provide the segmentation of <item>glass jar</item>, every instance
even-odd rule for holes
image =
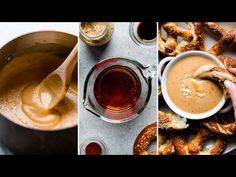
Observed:
[[[80,25],[80,39],[85,43],[88,45],[93,46],[100,46],[106,44],[111,39],[114,29],[114,23],[111,22],[81,22]],[[102,27],[102,29],[96,34],[97,33],[90,34],[84,29],[83,28],[84,23],[91,23],[91,24],[88,25],[93,25],[92,23],[95,23],[93,24]],[[92,28],[92,26],[90,27]],[[94,29],[90,29],[92,30]],[[95,24],[96,23],[98,24]]]
[[[87,139],[81,144],[80,151],[80,155],[106,155],[108,154],[108,150],[107,146],[104,141],[99,138],[95,137],[90,137],[92,138]],[[99,146],[100,150],[99,149],[100,153],[99,154],[93,153],[95,154],[87,154],[89,153],[85,151],[88,151],[86,150],[91,144],[95,144]],[[93,149],[94,152],[94,147],[92,147]]]
[[[146,48],[152,47],[156,47],[157,43],[157,24],[153,22],[131,22],[129,26],[129,33],[131,38],[134,42],[136,44],[141,47]],[[141,28],[139,27],[142,27],[142,33],[145,33],[143,34],[148,36],[146,37],[151,37],[147,35],[153,34],[153,37],[149,38],[142,38],[139,33]],[[153,24],[156,24],[156,26],[153,26]],[[143,25],[146,24],[145,26]]]

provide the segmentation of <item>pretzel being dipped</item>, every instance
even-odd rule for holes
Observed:
[[[206,129],[205,128],[201,128],[197,130],[197,135],[189,141],[188,142],[184,136],[185,135],[176,135],[178,136],[174,137],[173,144],[177,155],[219,155],[224,151],[226,143],[226,141],[221,138],[222,137],[216,136],[216,138],[217,138],[215,142],[211,147],[207,149],[203,149],[206,142],[208,138],[214,136],[213,134]]]
[[[181,53],[192,50],[199,49],[197,48],[203,49],[204,47],[204,36],[202,30],[201,23],[186,22],[187,28],[187,29],[180,27],[178,23],[174,22],[166,22],[164,23],[159,23],[158,35],[158,39],[159,51],[166,55],[171,56],[175,56]],[[166,31],[167,35],[166,39],[164,39],[162,33],[162,28],[165,32]],[[182,41],[178,41],[177,37],[181,37],[183,39]]]
[[[209,64],[207,65],[203,65],[196,70],[193,75],[196,78],[205,78],[214,80],[220,83],[221,84],[226,80],[228,80],[234,83],[236,83],[236,77],[232,74],[226,69],[221,67]]]
[[[188,126],[186,118],[183,118],[173,113],[165,113],[161,111],[158,111],[158,126],[160,129],[169,130],[179,130],[186,129]]]
[[[139,134],[136,139],[133,147],[133,151],[134,155],[155,155],[158,153],[155,151],[148,152],[147,150],[150,143],[157,138],[157,124],[156,122],[152,124],[145,127]]]

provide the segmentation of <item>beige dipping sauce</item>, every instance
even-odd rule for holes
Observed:
[[[202,80],[204,79],[198,80],[192,78],[192,74],[201,66],[205,64],[211,64],[218,65],[213,61],[209,59],[199,56],[189,56],[175,63],[175,65],[171,68],[168,76],[167,77],[167,91],[170,98],[175,105],[182,110],[189,113],[196,114],[203,113],[209,111],[215,107],[219,103],[222,98],[224,94],[222,87],[212,81],[208,80]]]
[[[49,129],[65,128],[75,126],[77,123],[77,81],[76,72],[74,72],[72,77],[70,86],[65,98],[54,108],[50,110],[42,110],[39,105],[38,96],[36,90],[39,83],[51,72],[61,65],[60,64],[65,60],[53,55],[42,53],[34,53],[16,57],[5,66],[0,73],[0,113],[13,121],[30,128]]]

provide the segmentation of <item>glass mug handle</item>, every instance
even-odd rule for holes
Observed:
[[[167,57],[163,59],[159,62],[158,67],[158,78],[161,83],[162,73],[163,72],[161,72],[163,67],[166,63],[170,61],[174,58],[176,57]]]
[[[156,63],[153,65],[148,65],[144,68],[143,72],[144,76],[148,79],[152,79],[156,77],[157,73],[157,64]]]

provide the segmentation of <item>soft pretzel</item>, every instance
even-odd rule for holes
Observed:
[[[199,78],[206,78],[214,80],[220,83],[221,84],[226,80],[228,80],[234,83],[236,83],[236,77],[232,74],[226,69],[221,67],[209,64],[205,65],[203,65],[196,70],[193,75],[194,77]]]
[[[219,55],[218,57],[223,64],[224,64],[227,69],[232,68],[236,68],[236,59],[231,58],[233,57]]]
[[[158,111],[158,126],[160,129],[169,130],[179,130],[186,129],[188,126],[186,118],[183,118],[173,113],[165,113],[161,111]]]
[[[205,34],[203,30],[204,23],[200,22],[194,22],[195,28],[196,33],[198,38],[198,49],[202,51],[205,51]]]
[[[224,49],[226,47],[233,43],[235,43],[236,30],[227,30],[222,26],[216,23],[212,22],[206,22],[205,25],[209,30],[217,36],[220,37],[220,40],[215,43],[209,50],[210,51],[207,51],[213,55],[218,56]]]
[[[228,47],[232,45],[232,44],[236,44],[236,29],[230,30],[225,29],[224,27],[216,23],[212,22],[206,22],[205,25],[209,30],[210,31],[216,36],[220,38],[208,51],[211,54],[215,56],[219,57],[220,53],[222,53],[226,47]],[[221,55],[220,57],[222,57]]]
[[[182,28],[175,22],[167,22],[163,23],[159,23],[158,35],[158,39],[159,51],[166,55],[170,56],[174,56],[187,51],[192,50],[198,49],[200,47],[202,50],[204,47],[204,36],[202,30],[201,23],[186,22],[187,28],[187,29]],[[162,29],[167,32],[167,36],[166,41],[163,37],[162,33]],[[182,37],[183,41],[178,41],[177,39],[178,37]]]
[[[135,141],[133,148],[133,153],[136,155],[156,155],[157,153],[156,151],[148,152],[147,150],[150,143],[157,138],[157,124],[156,122],[152,124],[147,126],[140,132]]]
[[[211,132],[204,128],[200,128],[198,131],[196,136],[189,141],[188,142],[184,136],[185,135],[177,135],[173,140],[173,144],[177,155],[219,155],[224,151],[226,143],[221,137],[217,136],[215,137],[217,138],[214,144],[209,148],[204,150],[204,146],[208,138],[215,136]]]
[[[233,109],[228,112],[229,113],[221,114],[217,114],[210,118],[203,120],[202,123],[205,126],[210,130],[215,133],[221,135],[226,136],[235,135],[236,133],[236,122],[235,118],[234,111]]]
[[[173,138],[167,138],[169,137],[162,132],[160,130],[158,133],[158,155],[172,155],[176,152],[175,151],[173,144]]]

